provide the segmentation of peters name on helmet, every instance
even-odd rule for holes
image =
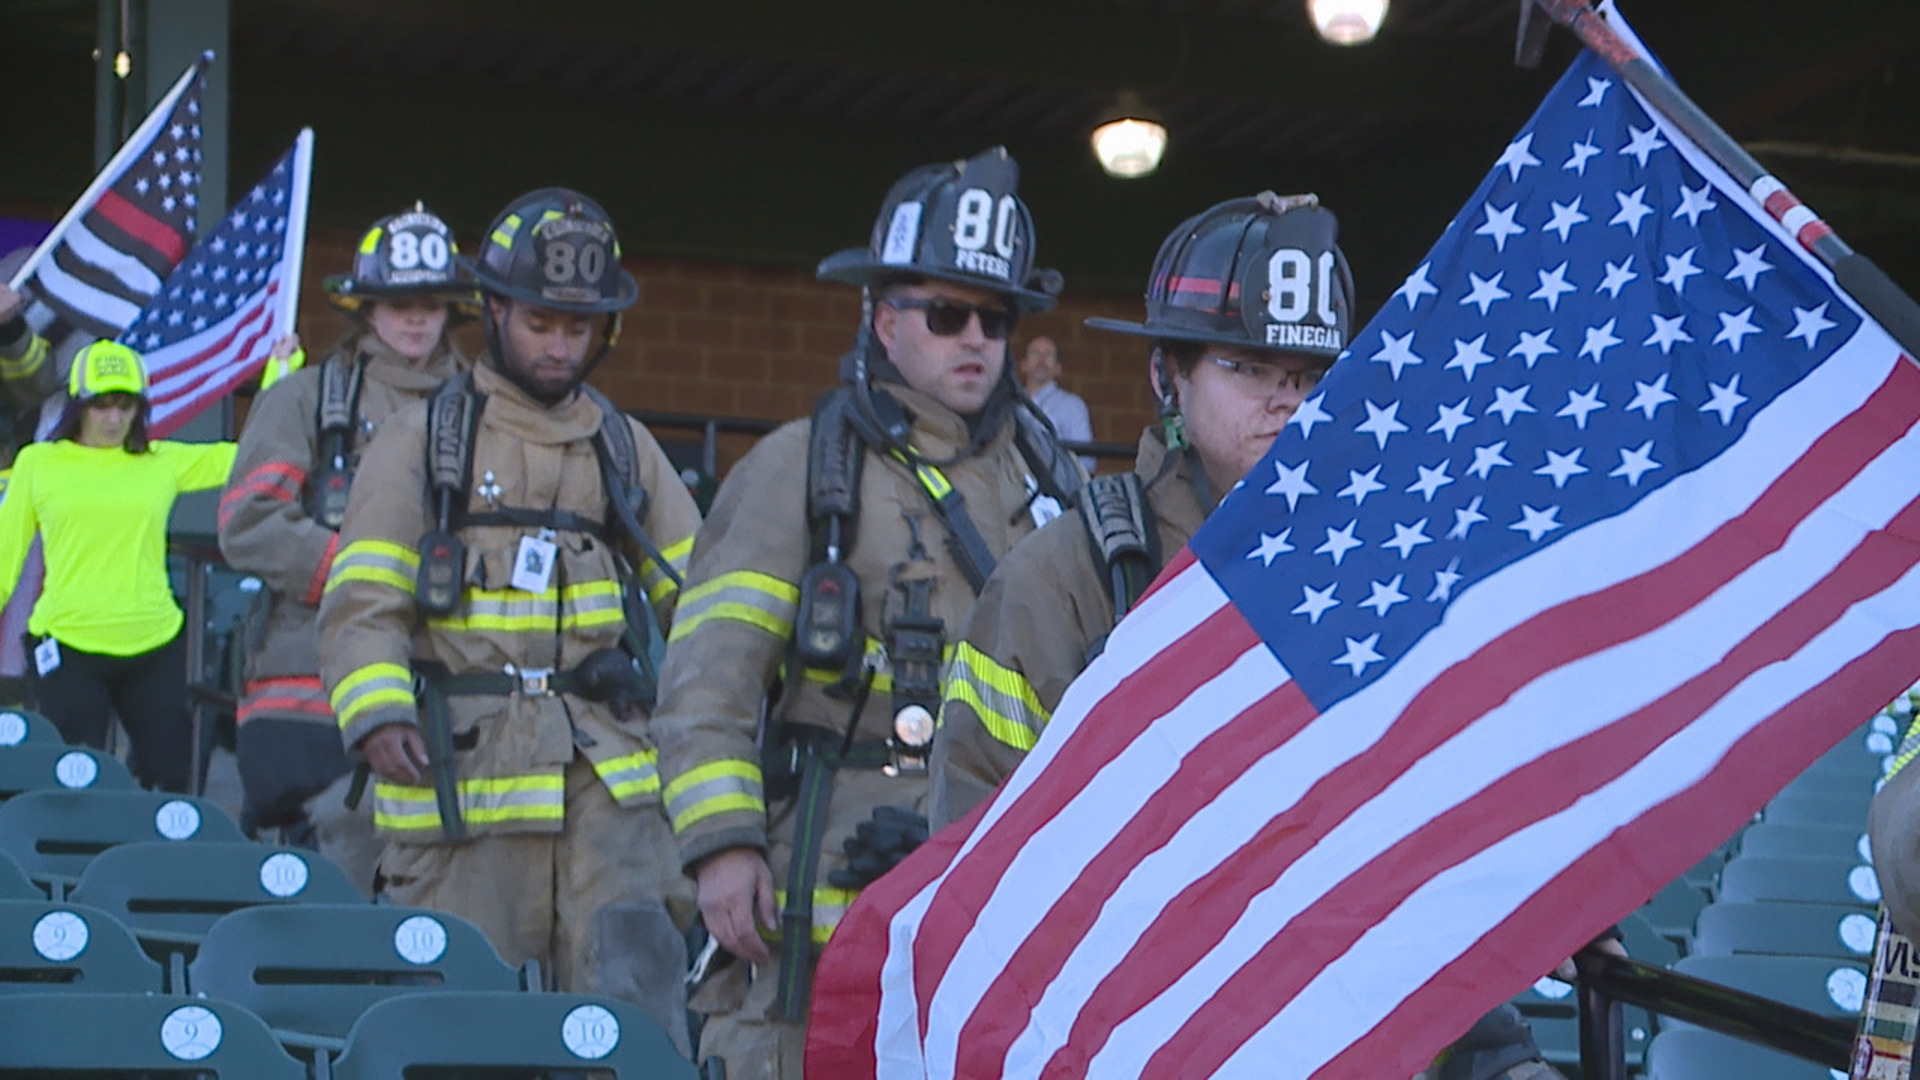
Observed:
[[[1268,347],[1329,349],[1337,352],[1345,347],[1338,328],[1313,325],[1275,323],[1267,325],[1265,343]]]
[[[988,275],[1004,280],[1011,280],[1010,260],[988,252],[962,249],[955,252],[955,269],[971,271]]]

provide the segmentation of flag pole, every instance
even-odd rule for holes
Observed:
[[[1539,62],[1548,25],[1535,18],[1541,12],[1568,29],[1728,173],[1809,251],[1828,267],[1841,287],[1900,344],[1910,357],[1920,357],[1920,306],[1865,256],[1853,250],[1831,228],[1699,108],[1669,78],[1617,32],[1584,0],[1523,0],[1516,63],[1530,68]]]
[[[8,286],[17,290],[31,276],[41,262],[60,242],[65,232],[86,210],[94,205],[100,194],[125,172],[136,149],[147,145],[153,132],[166,121],[176,102],[195,78],[202,75],[215,56],[213,50],[205,50],[176,81],[166,94],[97,174],[88,187],[9,280]]]
[[[280,304],[279,317],[288,334],[295,331],[304,258],[304,243],[307,220],[313,146],[312,128],[302,128],[297,138],[293,161],[294,175],[290,186],[288,231],[284,259],[290,269]]]

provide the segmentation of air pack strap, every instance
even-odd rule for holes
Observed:
[[[1104,569],[1116,622],[1129,611],[1160,569],[1162,553],[1158,549],[1158,538],[1149,521],[1142,485],[1133,472],[1094,477],[1083,490],[1079,507],[1097,565]],[[1089,659],[1104,648],[1104,634],[1094,643]]]

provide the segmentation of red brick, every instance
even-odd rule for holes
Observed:
[[[738,340],[741,348],[761,350],[772,353],[787,354],[795,352],[799,344],[800,336],[793,324],[770,320],[744,321],[738,326]]]
[[[716,346],[734,346],[737,339],[737,327],[734,320],[709,316],[681,315],[674,320],[673,339],[678,342],[690,344]]]

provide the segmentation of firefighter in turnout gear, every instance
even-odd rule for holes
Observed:
[[[543,189],[515,199],[491,226],[469,267],[482,294],[486,361],[387,421],[361,462],[379,482],[355,484],[321,605],[323,669],[344,744],[371,767],[374,822],[387,843],[379,871],[392,900],[454,912],[480,925],[509,964],[539,958],[561,990],[612,995],[640,1003],[685,1049],[684,941],[669,912],[691,919],[691,900],[663,814],[650,721],[659,649],[699,518],[691,498],[653,436],[584,382],[617,336],[618,313],[636,301],[639,284],[621,267],[614,227],[597,203],[571,190]]]
[[[366,807],[349,811],[345,797],[351,768],[320,678],[318,603],[332,564],[350,486],[365,446],[388,417],[470,366],[448,339],[452,320],[472,311],[475,296],[446,223],[416,203],[414,209],[380,219],[362,237],[350,273],[326,279],[328,298],[352,320],[352,328],[318,365],[299,369],[256,398],[239,444],[238,461],[218,513],[219,543],[230,566],[259,578],[265,586],[248,620],[244,680],[238,711],[237,757],[252,825],[280,830],[283,840],[319,849],[346,868],[357,886],[370,894],[379,848]]]
[[[1143,322],[1090,318],[1088,326],[1152,338],[1148,372],[1163,420],[1143,433],[1133,473],[1096,478],[1083,497],[1079,514],[1051,525],[1010,555],[984,589],[950,666],[933,754],[930,818],[935,829],[964,816],[992,795],[1035,744],[1068,686],[1100,652],[1112,628],[1169,559],[1182,548],[1223,496],[1255,467],[1346,346],[1353,324],[1353,283],[1344,255],[1337,246],[1337,220],[1315,197],[1262,194],[1217,205],[1179,225],[1164,242],[1150,275]],[[1484,1017],[1422,1080],[1549,1080],[1559,1075],[1542,1061],[1525,1022],[1509,1004]]]
[[[1100,651],[1113,625],[1230,489],[1259,459],[1343,348],[1351,325],[1353,285],[1336,241],[1336,218],[1313,197],[1264,194],[1222,203],[1180,224],[1164,242],[1150,276],[1143,323],[1089,318],[1090,326],[1153,338],[1148,374],[1164,420],[1142,432],[1133,472],[1096,478],[1076,514],[1055,523],[1011,555],[989,582],[959,641],[949,671],[932,761],[931,818],[935,829],[962,816],[994,791],[1032,747],[1067,687]],[[1311,341],[1277,348],[1266,343],[1277,339]],[[1331,273],[1312,273],[1324,254]]]
[[[799,1076],[813,958],[866,878],[886,868],[876,844],[852,858],[847,845],[911,834],[926,791],[925,759],[948,646],[997,559],[1068,503],[1085,476],[1019,392],[1007,361],[1007,340],[1019,314],[1052,307],[1059,275],[1033,271],[1032,222],[1015,192],[1018,167],[1002,149],[912,171],[887,194],[868,246],[823,260],[820,277],[862,287],[866,312],[852,352],[842,361],[843,381],[813,413],[770,434],[728,474],[700,537],[664,665],[662,707],[655,721],[668,809],[707,930],[726,952],[747,961],[720,968],[693,1002],[708,1018],[700,1052],[724,1059],[730,1080]]]

